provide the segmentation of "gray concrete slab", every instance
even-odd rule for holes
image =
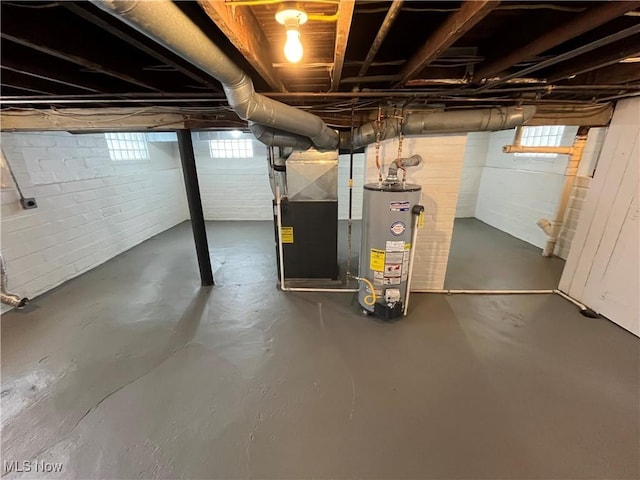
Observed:
[[[455,222],[445,284],[446,289],[557,289],[565,261],[558,257],[541,257],[541,249],[486,224],[474,218],[457,218]]]
[[[191,232],[183,223],[37,299],[31,311],[10,313],[2,317],[2,460],[62,462],[62,473],[7,473],[6,478],[624,478],[639,477],[640,343],[637,338],[606,320],[583,318],[571,304],[554,295],[487,297],[414,295],[410,317],[389,325],[361,315],[350,294],[296,294],[279,292],[275,287],[275,260],[270,223],[208,223],[217,286],[200,289]]]

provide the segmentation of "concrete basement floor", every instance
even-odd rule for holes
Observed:
[[[361,315],[350,294],[286,294],[276,289],[272,226],[269,222],[212,223],[208,225],[217,283],[214,288],[200,288],[189,224],[183,223],[36,299],[29,311],[7,313],[2,319],[2,448],[4,461],[38,460],[63,463],[61,474],[9,473],[6,478],[403,478],[618,479],[639,477],[640,340],[606,320],[581,317],[574,306],[556,295],[476,296],[414,295],[410,316],[390,325]]]

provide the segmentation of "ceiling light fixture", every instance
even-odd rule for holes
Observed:
[[[292,63],[297,63],[302,59],[303,53],[303,47],[300,38],[299,26],[307,22],[308,16],[305,12],[294,3],[285,3],[283,8],[276,13],[275,17],[277,22],[285,26],[287,39],[284,48],[284,54],[287,60]]]

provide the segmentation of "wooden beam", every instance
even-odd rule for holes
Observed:
[[[572,62],[552,72],[547,76],[548,82],[552,83],[575,76],[579,75],[615,64],[628,57],[635,56],[640,56],[640,36],[634,36],[623,41],[597,50],[586,55],[578,57]]]
[[[185,128],[184,122],[189,116],[175,113],[161,113],[151,110],[142,114],[139,107],[131,108],[75,109],[70,109],[15,111],[0,111],[0,131],[100,131],[118,131],[169,130]]]
[[[573,20],[563,23],[557,28],[551,30],[533,39],[525,45],[507,53],[479,68],[474,76],[474,80],[480,80],[494,76],[523,61],[535,56],[608,22],[640,6],[640,1],[610,1],[588,9],[583,13],[576,16]]]
[[[179,62],[161,52],[156,48],[151,47],[135,37],[135,31],[128,32],[129,28],[120,21],[117,26],[109,22],[114,20],[112,16],[106,19],[88,10],[80,4],[75,2],[62,2],[61,5],[77,15],[99,27],[141,51],[153,57],[159,61],[174,68],[183,74],[201,84],[208,86],[215,91],[222,92],[216,80],[204,75],[197,74]]]
[[[405,0],[393,0],[393,2],[389,8],[376,36],[359,71],[357,76],[360,77],[364,76],[374,60],[377,53],[401,9],[401,8]]]
[[[351,26],[355,3],[355,0],[340,0],[337,13],[338,17],[336,28],[336,33],[334,53],[333,70],[331,80],[331,90],[334,91],[338,89],[340,84],[344,63],[346,50]]]
[[[484,0],[466,0],[457,12],[452,14],[432,33],[424,44],[407,63],[401,72],[401,79],[393,88],[401,87],[407,81],[412,79],[431,62],[437,58],[447,49],[492,11],[501,2]]]
[[[221,30],[252,66],[275,91],[285,92],[284,86],[277,73],[272,66],[273,62],[269,47],[269,43],[259,23],[248,6],[238,7],[232,7],[219,0],[198,0],[199,4],[215,24]]]

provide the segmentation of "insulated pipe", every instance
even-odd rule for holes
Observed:
[[[8,275],[4,259],[2,254],[0,252],[0,300],[2,304],[5,304],[18,309],[23,308],[29,301],[29,299],[7,291],[8,285]]]
[[[401,133],[406,136],[419,135],[434,133],[450,133],[476,131],[489,131],[509,129],[521,125],[532,117],[536,111],[536,106],[524,106],[520,107],[501,107],[463,111],[454,111],[408,114],[401,129],[399,122],[393,118],[383,119],[380,129],[380,140],[398,137]],[[348,132],[342,132],[340,140],[340,148],[349,148],[352,144],[354,149],[376,142],[377,122],[373,121],[362,125],[355,131],[353,137],[349,138]]]
[[[330,150],[338,148],[338,133],[331,129],[317,116],[256,93],[251,79],[227,57],[225,53],[209,39],[185,13],[172,0],[141,1],[133,0],[91,0],[95,5],[102,9],[194,65],[221,82],[229,104],[240,118],[255,122],[293,134],[308,137],[318,150]]]

